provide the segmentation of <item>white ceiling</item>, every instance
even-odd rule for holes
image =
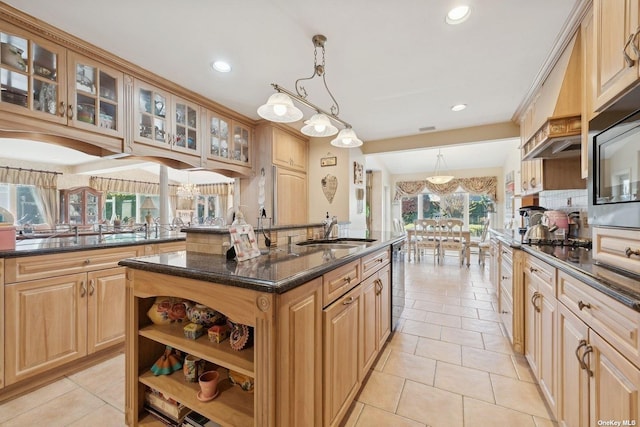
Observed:
[[[399,3],[376,0],[325,0],[321,2],[302,0],[249,0],[226,2],[195,0],[177,2],[173,0],[112,0],[88,4],[86,0],[4,0],[10,5],[252,118],[258,118],[256,110],[274,92],[269,84],[273,82],[292,90],[296,79],[310,76],[313,71],[313,34],[326,35],[326,77],[328,86],[340,105],[340,117],[351,123],[361,139],[365,141],[418,134],[421,127],[434,126],[439,131],[509,121],[540,74],[572,10],[580,0],[465,0],[473,8],[470,18],[462,25],[452,26],[445,24],[445,12],[462,1],[444,0],[403,0]],[[318,78],[306,85],[310,101],[328,110],[331,104]],[[226,59],[234,69],[226,75],[212,71],[209,64],[216,59]],[[449,107],[461,103],[469,104],[467,109],[454,114]],[[494,158],[493,153],[483,149],[481,157]],[[412,157],[394,157],[394,165]]]

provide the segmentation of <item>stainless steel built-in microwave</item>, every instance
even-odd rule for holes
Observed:
[[[593,136],[591,155],[592,164],[591,171],[589,216],[595,225],[640,228],[640,109],[619,120]]]

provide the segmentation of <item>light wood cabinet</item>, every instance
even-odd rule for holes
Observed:
[[[551,159],[535,159],[521,162],[521,176],[522,180],[521,187],[522,195],[535,194],[547,190],[576,189],[581,189],[586,188],[586,180],[581,177],[581,162],[580,157],[569,157],[571,158]]]
[[[66,363],[79,359],[87,354],[87,274],[74,274],[70,275],[6,285],[4,289],[5,295],[6,346],[5,373],[6,384],[10,385],[22,380],[50,370]]]
[[[525,321],[525,355],[547,401],[551,410],[555,414],[557,410],[557,331],[557,301],[555,295],[555,269],[535,259],[531,256],[526,256],[523,271],[523,284],[526,290]]]
[[[390,334],[390,327],[391,323],[390,312],[390,268],[387,262],[386,265],[371,275],[362,282],[363,325],[363,334],[361,357],[360,381],[363,381],[379,352],[382,348]]]
[[[581,178],[588,178],[589,162],[589,122],[595,115],[594,110],[594,89],[595,85],[594,78],[594,26],[593,7],[590,7],[587,12],[580,26],[582,49],[582,57],[583,61],[582,68],[582,86],[581,115]]]
[[[3,41],[3,47],[9,55],[4,55],[0,68],[3,72],[2,95],[0,102],[0,109],[11,112],[114,137],[122,138],[124,126],[123,98],[124,73],[97,61],[85,57],[56,44],[29,33],[8,23],[0,23],[0,31]]]
[[[117,267],[110,269],[95,271],[87,274],[87,326],[87,353],[91,354],[123,342],[125,338],[125,306],[126,296],[125,277],[126,267]]]
[[[278,128],[273,128],[273,137],[274,143],[272,147],[273,164],[285,167],[304,172],[307,172],[308,144],[306,141]]]
[[[134,125],[134,138],[135,142],[163,150],[165,156],[171,156],[167,152],[182,153],[195,158],[190,161],[195,165],[200,166],[202,153],[201,147],[200,122],[201,108],[196,104],[179,97],[161,88],[136,79],[134,83],[134,108],[135,112]]]
[[[594,227],[593,232],[593,258],[603,264],[628,271],[635,275],[640,275],[640,230],[599,227]]]
[[[324,394],[323,401],[325,426],[334,426],[338,425],[348,409],[360,386],[361,358],[363,339],[362,329],[364,320],[362,287],[360,284],[323,310],[324,340]]]
[[[203,115],[205,118],[205,130],[204,134],[208,136],[208,141],[204,142],[205,161],[209,160],[213,166],[217,162],[228,163],[234,165],[238,170],[242,170],[246,173],[251,169],[252,161],[253,129],[249,126],[237,121],[233,120],[213,111],[205,110]]]
[[[593,44],[594,52],[593,56],[595,80],[594,95],[594,111],[601,111],[639,79],[638,57],[630,43],[638,44],[637,32],[639,26],[640,0],[594,0],[593,7]]]
[[[277,191],[276,200],[276,220],[278,224],[302,224],[308,222],[308,196],[307,189],[308,185],[306,173],[296,172],[296,171],[283,168],[277,168],[275,172],[276,174]]]
[[[72,225],[85,225],[98,224],[102,219],[102,211],[103,207],[102,200],[102,193],[90,187],[77,187],[72,189],[60,190],[60,194],[61,220],[65,223]]]

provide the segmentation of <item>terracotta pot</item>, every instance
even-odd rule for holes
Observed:
[[[218,392],[217,387],[220,375],[218,371],[206,371],[200,375],[199,380],[198,379],[201,390],[202,391],[198,392],[197,398],[202,401],[206,401],[211,400],[217,397]]]

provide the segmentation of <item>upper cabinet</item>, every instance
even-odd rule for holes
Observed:
[[[308,142],[278,128],[273,128],[273,141],[278,143],[273,143],[272,148],[273,164],[300,171],[306,172],[307,168],[308,146]]]
[[[251,167],[253,130],[248,126],[221,115],[215,112],[207,110],[205,114],[205,132],[208,136],[208,141],[205,142],[205,153],[206,161],[224,162],[235,168],[247,169]]]
[[[640,27],[639,26],[640,0],[594,0],[593,7],[593,39],[594,56],[593,61],[594,85],[593,111],[600,111],[619,95],[640,78],[638,62],[640,61],[640,55],[638,49]]]
[[[0,23],[0,81],[2,88],[2,94],[0,98],[0,109],[14,113],[111,136],[123,137],[123,84],[124,74],[98,62],[83,57],[60,46],[25,32],[17,27],[4,23]]]
[[[196,104],[184,100],[162,89],[135,79],[134,86],[135,121],[134,132],[134,138],[135,142],[149,145],[168,150],[176,151],[199,157],[201,157],[199,128],[200,116],[200,107]]]

